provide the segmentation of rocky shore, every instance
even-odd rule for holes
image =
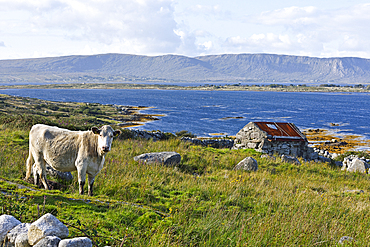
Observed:
[[[355,135],[341,135],[332,131],[325,129],[308,129],[303,131],[303,133],[307,138],[313,147],[333,153],[342,154],[349,151],[364,150],[370,150],[370,140],[364,139],[363,136]]]

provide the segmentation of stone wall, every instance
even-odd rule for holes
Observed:
[[[234,144],[234,140],[230,139],[202,139],[186,137],[182,137],[181,140],[185,142],[190,142],[194,144],[204,146],[218,148],[232,148]]]
[[[69,232],[68,228],[54,216],[52,214],[48,213],[32,223],[22,223],[12,216],[10,215],[0,215],[0,246],[19,247],[47,247],[92,247],[93,243],[88,237],[79,237],[67,239]]]
[[[181,140],[185,142],[190,142],[197,145],[212,147],[217,148],[232,148],[234,143],[234,139],[204,139],[185,137],[181,137]],[[164,140],[167,138],[166,134],[160,131],[149,131],[133,129],[127,129],[127,131],[129,131],[131,138],[135,138],[152,139],[153,141]]]

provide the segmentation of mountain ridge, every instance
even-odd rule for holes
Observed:
[[[295,82],[312,83],[316,82],[325,83],[370,83],[370,59],[350,57],[319,58],[315,57],[271,54],[227,54],[190,57],[179,55],[171,55],[151,56],[111,53],[107,54],[87,55],[76,55],[56,57],[4,60],[0,60],[0,82],[15,82],[19,81],[30,82],[34,81],[47,82],[70,81],[114,81],[137,80],[182,81],[216,81],[259,82]]]

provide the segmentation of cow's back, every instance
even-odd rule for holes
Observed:
[[[75,170],[75,161],[77,157],[80,147],[81,139],[81,135],[83,132],[72,131],[52,126],[38,124],[33,126],[30,132],[30,148],[32,145],[33,152],[37,155],[42,155],[45,161],[55,169],[62,171],[71,171]]]

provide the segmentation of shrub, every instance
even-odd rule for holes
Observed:
[[[0,115],[0,124],[8,128],[18,128],[23,129],[30,130],[33,125],[36,124],[40,123],[50,125],[55,125],[55,123],[49,119],[45,117],[37,115],[22,114],[12,115],[11,115],[4,114]]]
[[[175,133],[176,136],[180,138],[183,137],[187,137],[194,138],[197,136],[192,133],[186,130],[182,130],[180,131]]]

